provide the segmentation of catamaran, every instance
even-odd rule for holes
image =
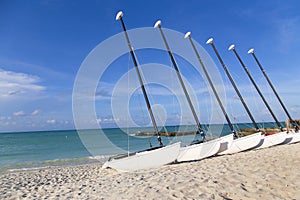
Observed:
[[[280,104],[287,116],[290,123],[292,123],[294,130],[289,130],[289,126],[287,124],[287,129],[288,135],[285,141],[284,140],[285,145],[287,143],[295,143],[300,141],[299,127],[295,121],[293,119],[282,101],[277,92],[275,88],[271,82],[263,67],[262,66],[256,56],[253,48],[252,48],[248,50],[248,54],[252,54],[252,55],[260,69],[268,83],[276,97]]]
[[[244,100],[235,83],[225,64],[215,46],[213,42],[213,38],[211,38],[207,40],[206,44],[210,44],[212,47],[215,53],[225,72],[230,81],[245,109],[253,124],[256,129],[257,133],[242,137],[235,138],[232,143],[230,147],[225,151],[219,153],[219,155],[230,154],[231,154],[251,149],[259,145],[261,141],[261,133],[258,126],[253,117],[247,105]],[[191,38],[190,41],[192,42]]]
[[[258,144],[258,143],[260,139],[260,134],[258,133],[253,135],[249,137],[238,138],[238,136],[225,109],[215,88],[212,81],[210,76],[207,70],[193,41],[191,37],[191,32],[187,32],[185,35],[185,38],[188,38],[196,55],[201,66],[208,80],[210,86],[215,96],[229,126],[231,130],[234,137],[232,141],[228,145],[227,149],[218,152],[219,155],[236,153],[242,151],[246,150],[250,148],[254,145]]]
[[[180,142],[175,143],[170,145],[164,146],[162,142],[155,118],[152,111],[151,105],[149,101],[138,64],[136,56],[133,48],[130,42],[123,19],[123,12],[121,11],[116,14],[116,20],[120,20],[123,30],[130,52],[137,74],[142,91],[152,123],[156,133],[159,146],[142,151],[138,152],[119,155],[112,157],[106,162],[104,164],[101,168],[113,168],[119,171],[127,172],[159,167],[163,165],[171,163],[175,161],[179,153],[180,146]]]
[[[280,132],[275,134],[269,135],[262,135],[261,145],[256,147],[258,149],[264,148],[279,144],[284,143],[287,137],[287,133],[284,131],[282,126],[276,117],[274,113],[257,85],[254,80],[248,69],[245,65],[243,61],[242,61],[235,48],[234,45],[231,45],[232,48],[229,48],[229,50],[232,50],[239,61],[250,80],[254,86],[265,105],[269,111],[275,122],[278,128],[280,128]]]
[[[159,20],[155,23],[154,27],[159,29],[160,32],[173,66],[176,72],[177,76],[182,88],[192,113],[197,125],[198,129],[195,136],[199,135],[202,137],[202,141],[200,141],[196,138],[190,145],[180,148],[180,151],[176,161],[180,162],[187,161],[198,160],[212,156],[217,154],[220,150],[222,144],[226,144],[226,145],[230,144],[233,140],[233,135],[236,135],[232,125],[232,134],[223,137],[208,141],[206,142],[205,133],[195,111],[194,107],[192,103],[183,81],[178,67],[172,52],[171,51],[169,46],[165,35],[161,27],[161,20]],[[224,149],[225,150],[228,148]]]

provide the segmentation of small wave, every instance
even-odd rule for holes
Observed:
[[[106,162],[111,156],[112,156],[114,155],[97,155],[99,156],[95,156],[87,157],[92,160],[97,160],[102,163]]]
[[[42,167],[36,167],[26,168],[22,168],[10,169],[6,171],[10,172],[25,171],[36,170],[50,168],[48,167],[50,166],[46,166]]]
[[[6,171],[10,172],[19,171],[24,171],[42,169],[47,168],[53,166],[72,166],[84,164],[94,163],[98,162],[99,163],[104,163],[111,156],[107,155],[100,155],[102,156],[97,156],[91,157],[93,156],[88,157],[78,158],[69,158],[59,159],[40,161],[27,162],[23,163],[13,164],[0,165],[0,172]]]

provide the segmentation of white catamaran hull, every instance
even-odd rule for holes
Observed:
[[[189,146],[183,147],[181,147],[177,159],[178,162],[191,161],[203,159],[214,155],[217,154],[220,148],[221,144],[221,142],[223,138],[219,138],[210,141],[198,144],[194,144]],[[230,136],[226,136],[224,137],[228,137]]]
[[[217,154],[221,155],[228,154],[232,154],[247,150],[251,149],[259,144],[261,140],[261,132],[260,132],[253,134],[239,138],[238,138],[234,140],[233,141],[230,147],[226,150]]]
[[[287,138],[286,139],[284,142],[284,144],[290,144],[300,142],[300,133],[295,133],[293,129],[292,131],[291,131],[287,134]]]
[[[289,133],[290,136],[290,134],[293,135],[293,138],[291,142],[288,143],[295,143],[300,142],[300,133]]]
[[[283,143],[285,142],[283,141],[285,141],[287,137],[287,133],[285,132],[280,132],[278,133],[266,136],[264,135],[260,136],[262,137],[261,140],[261,145],[256,148],[256,149],[260,149],[265,148],[276,145]]]
[[[155,168],[171,163],[175,161],[178,155],[180,147],[180,142],[179,142],[161,148],[139,152],[133,155],[120,158],[113,158],[109,161],[105,162],[102,168],[112,168],[122,172],[129,172],[141,170],[146,169]]]
[[[220,142],[220,147],[218,152],[216,153],[218,154],[225,151],[229,149],[230,145],[231,146],[234,139],[233,134],[231,134],[218,138],[221,139]]]

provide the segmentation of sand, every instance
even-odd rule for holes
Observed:
[[[295,144],[282,145],[260,150],[254,150],[231,155],[218,156],[200,161],[170,165],[159,168],[141,172],[133,173],[120,173],[111,169],[101,169],[101,164],[89,164],[77,166],[51,167],[41,169],[3,173],[0,176],[0,199],[117,199],[244,199],[300,199],[300,143]]]

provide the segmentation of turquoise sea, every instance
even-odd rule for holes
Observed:
[[[12,133],[0,133],[0,171],[5,171],[9,170],[33,168],[57,165],[74,165],[92,162],[104,162],[109,156],[117,153],[138,151],[149,148],[150,144],[157,147],[157,141],[155,136],[151,137],[135,137],[130,134],[139,132],[154,131],[150,128],[126,128],[128,129],[110,128],[112,129],[94,130],[82,130],[79,134],[76,130],[58,131],[24,132]],[[189,136],[167,137],[162,137],[164,145],[178,141],[182,141],[183,145],[189,144],[193,139],[195,135],[187,135]],[[230,133],[229,127],[226,125],[211,125],[211,127],[221,130],[221,134],[213,135],[207,134],[208,137],[216,137]],[[165,130],[170,132],[177,131],[195,130],[195,126],[168,126]],[[93,146],[91,147],[82,136],[89,136],[93,142]],[[110,143],[95,139],[101,133]],[[242,128],[251,127],[251,124],[237,124],[238,128]],[[266,127],[274,127],[274,123],[265,123],[259,125]],[[205,126],[206,130],[208,126]],[[124,130],[128,133],[127,135]]]

